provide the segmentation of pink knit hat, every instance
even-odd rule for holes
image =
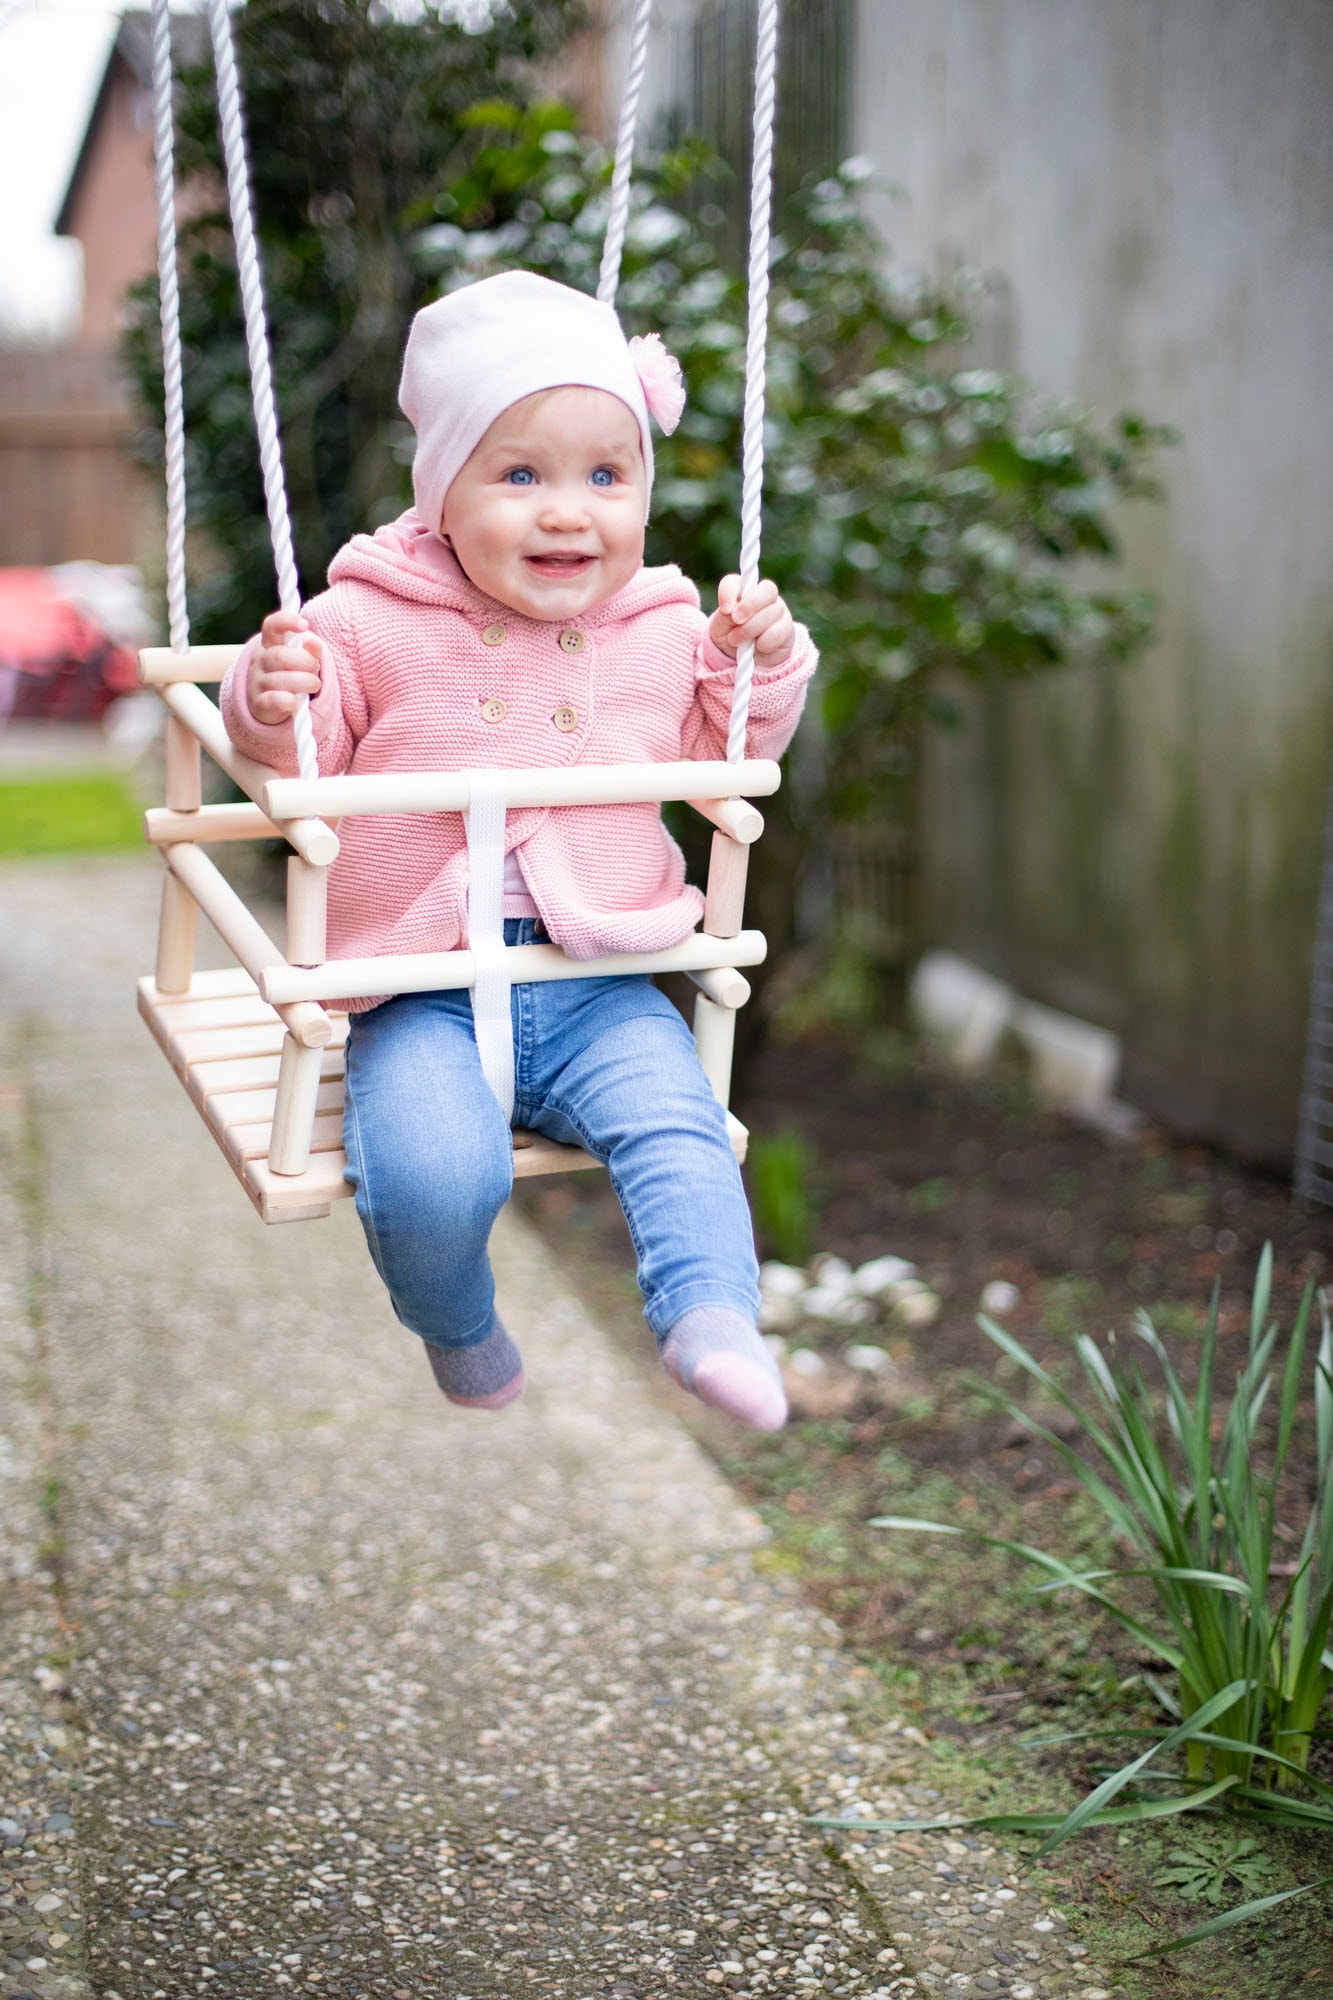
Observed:
[[[416,507],[425,522],[438,530],[448,488],[492,423],[515,402],[543,390],[573,385],[608,391],[628,406],[638,423],[650,498],[654,467],[649,415],[668,433],[674,429],[685,400],[679,368],[656,335],[626,339],[613,308],[571,288],[528,272],[510,272],[487,278],[437,300],[416,314],[408,340],[399,392],[400,405],[418,435],[413,474]]]

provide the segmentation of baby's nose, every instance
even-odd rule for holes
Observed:
[[[589,519],[586,497],[581,488],[548,487],[545,492],[542,520],[561,527],[584,524]]]

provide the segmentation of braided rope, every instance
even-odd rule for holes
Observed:
[[[777,41],[780,0],[759,0],[754,98],[748,290],[748,328],[743,426],[740,572],[744,588],[758,580],[761,542],[764,453],[764,413],[776,93]],[[754,645],[747,641],[739,648],[728,739],[727,761],[744,759],[754,660]]]
[[[229,200],[244,315],[254,411],[280,605],[284,611],[300,611],[300,589],[295,563],[273,389],[261,270],[253,225],[241,98],[231,32],[228,0],[208,0],[208,13],[218,87],[219,114]],[[302,698],[292,719],[300,774],[303,779],[317,779],[319,772],[307,697]]]
[[[185,549],[186,507],[183,383],[175,214],[173,92],[169,0],[152,0],[152,75],[156,201],[156,229],[165,402],[165,452],[167,503],[166,569],[170,644],[174,652],[186,652],[189,642]]]
[[[627,73],[621,108],[611,186],[610,208],[596,297],[600,302],[614,305],[619,283],[620,269],[630,209],[631,176],[639,107],[647,62],[652,0],[636,0]]]

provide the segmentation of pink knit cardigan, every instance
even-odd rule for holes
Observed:
[[[721,758],[725,753],[735,663],[711,643],[696,588],[674,567],[643,569],[626,587],[567,626],[526,618],[475,589],[440,539],[411,511],[372,536],[359,535],[333,560],[329,589],[303,608],[321,646],[324,679],[311,711],[322,774],[508,768]],[[505,846],[521,849],[521,867],[548,932],[572,958],[664,948],[681,941],[700,921],[704,897],[685,881],[683,858],[654,804],[511,809]],[[461,814],[351,816],[342,821],[329,895],[329,958],[452,950],[465,938],[467,855]],[[777,757],[791,740],[817,659],[808,634],[799,627],[796,648],[783,665],[754,674],[746,755]],[[221,709],[232,741],[246,754],[285,773],[296,769],[291,725],[261,725],[249,710],[244,684],[253,639],[222,684]]]

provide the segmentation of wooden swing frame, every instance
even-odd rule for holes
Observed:
[[[349,1196],[341,1134],[347,1015],[327,1009],[327,1000],[465,987],[474,979],[469,950],[327,961],[324,942],[329,868],[340,848],[332,819],[354,813],[463,811],[469,802],[469,772],[287,780],[242,755],[229,741],[219,712],[199,684],[221,680],[241,646],[205,646],[182,653],[155,647],[140,654],[139,677],[166,705],[166,804],[145,815],[145,834],[165,863],[155,974],[139,981],[138,1007],[262,1219],[271,1223],[325,1217],[334,1200]],[[506,773],[510,805],[535,806],[686,800],[714,826],[703,926],[672,949],[574,961],[552,943],[506,947],[517,981],[683,971],[697,984],[693,1026],[698,1057],[719,1102],[727,1108],[736,1011],[751,992],[740,968],[763,961],[764,935],[741,928],[749,848],[763,830],[762,814],[740,792],[770,795],[781,781],[776,762],[751,760],[527,769]],[[206,851],[212,843],[276,838],[288,842],[285,951],[271,939]],[[588,1152],[518,1129],[514,1138],[514,1172],[518,1178],[600,1165]],[[214,972],[194,968],[201,910],[237,959],[237,970]],[[251,802],[205,806],[202,797],[202,754],[205,750]],[[747,1131],[728,1113],[733,1149],[744,1158]]]

